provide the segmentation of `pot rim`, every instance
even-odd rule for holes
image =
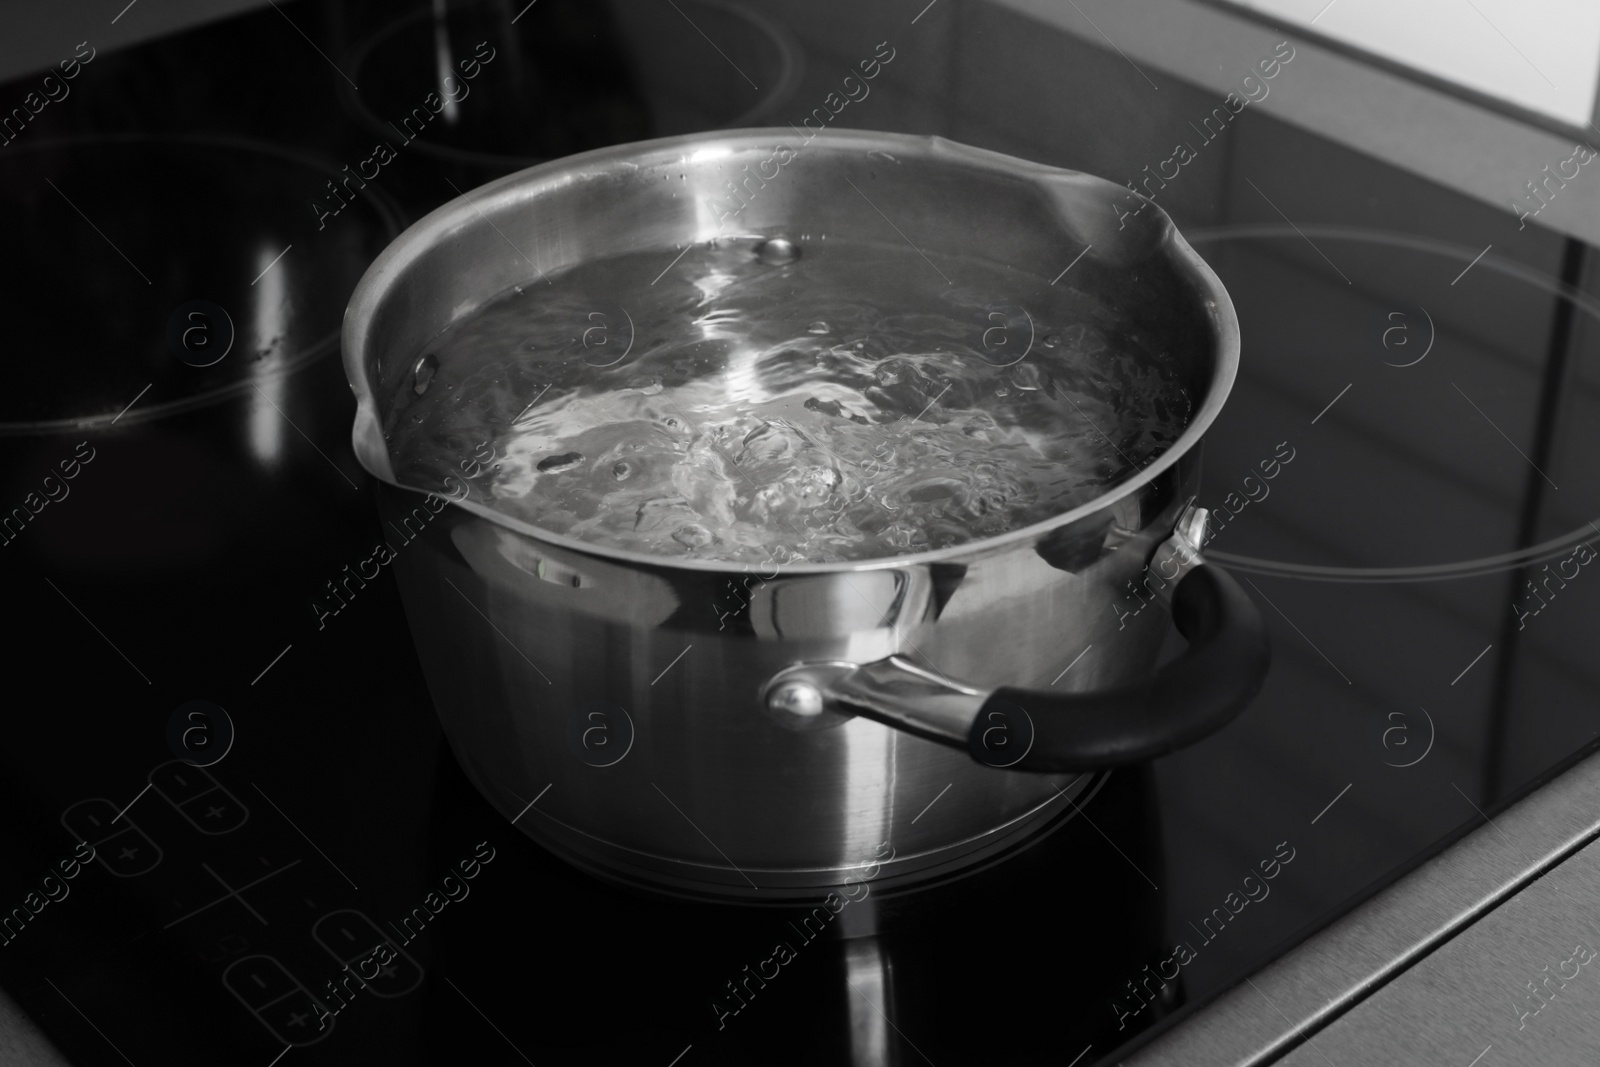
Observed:
[[[918,159],[948,159],[1038,181],[1067,178],[1096,185],[1121,197],[1136,195],[1153,214],[1160,235],[1156,244],[1195,285],[1210,320],[1217,350],[1207,394],[1179,438],[1141,470],[1085,503],[1040,522],[997,535],[925,552],[828,563],[762,563],[779,575],[844,573],[905,567],[980,557],[1038,539],[1136,494],[1173,467],[1198,444],[1220,412],[1235,382],[1240,358],[1240,332],[1236,309],[1217,275],[1182,236],[1168,214],[1153,201],[1102,178],[952,141],[939,136],[844,129],[822,131],[811,138],[864,149],[889,149]],[[792,141],[793,128],[764,127],[689,134],[611,146],[553,160],[500,178],[443,204],[410,226],[379,255],[360,280],[347,307],[342,335],[342,360],[358,406],[351,439],[357,460],[370,475],[394,487],[427,495],[442,495],[402,484],[393,475],[373,390],[364,369],[370,321],[396,282],[428,250],[464,227],[488,221],[484,207],[531,202],[539,191],[621,168],[639,169],[641,160],[690,155],[694,151],[723,146],[732,152]],[[748,573],[754,563],[666,557],[571,538],[545,530],[471,500],[445,496],[453,505],[532,540],[585,556],[656,569],[718,573]]]

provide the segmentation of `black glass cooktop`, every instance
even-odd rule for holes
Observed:
[[[555,151],[763,113],[785,122],[832,61],[715,6],[726,35],[788,95],[719,98],[626,50],[626,31],[555,0],[540,3],[541,45],[527,44],[530,84],[578,116],[517,143],[515,121],[453,127],[345,199],[326,187],[372,155],[374,103],[355,106],[342,62],[390,63],[385,48],[426,26],[390,8],[289,3],[92,60],[0,157],[10,278],[6,356],[14,389],[0,405],[9,700],[0,766],[0,983],[73,1064],[963,1064],[1110,1064],[1590,751],[1597,736],[1600,486],[1600,301],[1590,296],[1595,251],[1252,112],[1237,120],[1231,177],[1179,224],[1230,290],[1243,327],[1243,366],[1205,447],[1202,504],[1213,511],[1210,558],[1236,574],[1267,618],[1275,661],[1259,699],[1217,735],[1149,766],[1104,775],[1032,845],[941,886],[854,903],[823,936],[806,936],[799,909],[719,906],[655,898],[594,881],[532,845],[470,787],[441,737],[391,578],[371,580],[337,617],[320,620],[310,604],[378,535],[371,484],[348,447],[353,406],[330,341],[355,278],[401,223],[475,183]],[[518,5],[481,4],[458,17],[456,37],[512,41]],[[981,138],[971,125],[933,126],[866,101],[841,122]],[[514,91],[513,49],[461,108]],[[226,754],[206,769],[174,760],[187,730]],[[582,79],[560,82],[561,32],[587,42]],[[411,84],[403,70],[381,81],[385,101]],[[1090,164],[1053,144],[1047,162]]]

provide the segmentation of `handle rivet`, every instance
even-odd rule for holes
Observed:
[[[808,718],[819,715],[824,709],[824,701],[821,691],[814,685],[800,681],[788,681],[776,686],[768,695],[768,706],[771,711]]]

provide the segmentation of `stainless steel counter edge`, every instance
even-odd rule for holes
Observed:
[[[70,1063],[50,1042],[31,1018],[25,1014],[4,990],[0,988],[0,1062],[15,1067],[71,1067]]]
[[[1308,1032],[1317,1030],[1600,834],[1600,754],[1592,754],[1404,877],[1121,1062],[1127,1067],[1250,1067],[1275,1061]]]

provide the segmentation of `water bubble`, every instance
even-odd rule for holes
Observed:
[[[826,495],[836,489],[841,484],[843,479],[841,474],[836,468],[819,466],[811,468],[805,471],[802,479],[803,487],[808,490],[815,489]]]
[[[689,523],[676,529],[671,535],[674,540],[692,549],[702,547],[712,542],[713,536],[710,531],[703,526],[695,523]]]
[[[582,463],[585,457],[579,452],[573,451],[548,457],[537,464],[537,471],[544,473],[558,473],[572,469]]]
[[[420,396],[424,394],[433,380],[438,369],[438,362],[435,356],[429,352],[418,359],[413,369],[414,381],[413,388],[415,393]]]
[[[882,540],[892,547],[901,550],[911,549],[927,543],[927,534],[922,528],[909,522],[897,521],[886,526],[879,535]]]
[[[1045,348],[1055,348],[1060,346],[1062,342],[1060,335],[1052,333],[1046,336],[1043,343]]]
[[[1023,363],[1012,369],[1011,381],[1020,391],[1035,391],[1041,389],[1041,380],[1038,368],[1032,364]]]
[[[614,478],[619,481],[625,481],[633,472],[633,467],[627,461],[619,461],[613,466],[612,471]]]
[[[787,265],[796,261],[800,256],[800,249],[786,238],[776,237],[764,241],[757,247],[756,251],[762,263],[773,266]]]
[[[807,328],[807,332],[814,335],[820,335],[830,333],[830,326],[824,321],[819,320],[809,324]]]

